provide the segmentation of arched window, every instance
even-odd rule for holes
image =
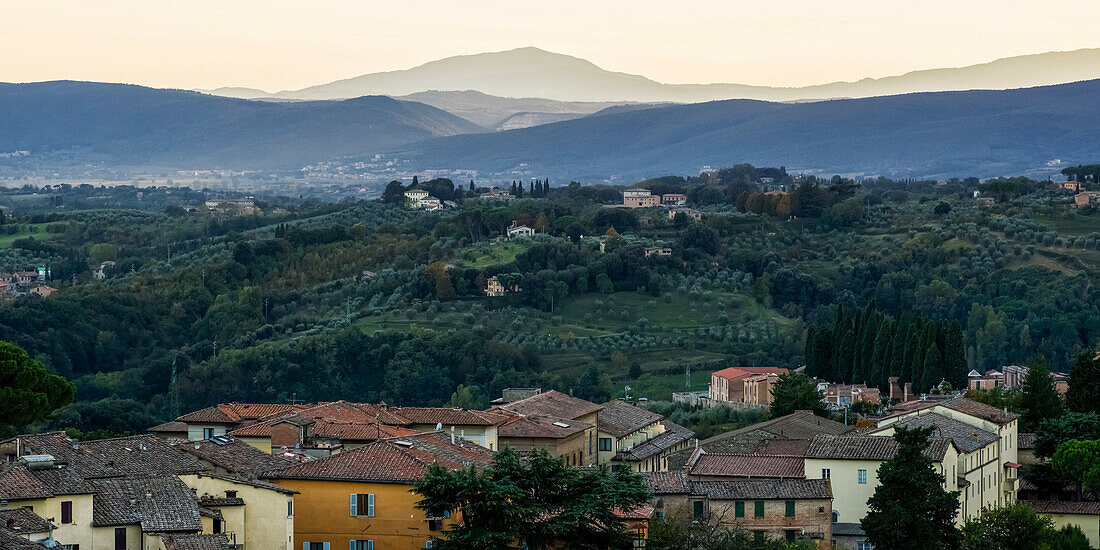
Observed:
[[[839,523],[839,512],[835,510],[833,510],[831,514],[831,517],[832,523]]]

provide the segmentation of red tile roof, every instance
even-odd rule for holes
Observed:
[[[255,420],[290,411],[305,408],[303,405],[262,403],[225,403],[192,412],[178,417],[177,421],[192,423],[237,423],[243,420]]]
[[[481,426],[493,426],[502,424],[508,419],[508,415],[490,411],[480,411],[452,408],[412,407],[390,407],[385,410],[390,413],[401,417],[413,424],[435,424]]]
[[[185,433],[188,431],[188,427],[185,422],[171,421],[154,426],[146,430],[153,433],[163,433],[167,434],[176,433]]]
[[[789,369],[776,367],[767,367],[749,366],[747,367],[731,367],[714,372],[712,375],[729,380],[735,380],[756,374],[785,374]]]
[[[437,463],[451,470],[456,470],[472,466],[481,468],[490,464],[494,453],[474,443],[458,439],[452,444],[449,436],[438,432],[432,432],[403,437],[377,441],[356,449],[321,459],[292,466],[269,477],[273,479],[306,479],[368,482],[411,483],[422,478],[431,464]]]
[[[19,507],[6,510],[0,510],[0,529],[5,529],[20,534],[44,533],[49,532],[50,522],[35,513],[31,508],[25,507]]]
[[[752,478],[804,478],[804,458],[799,456],[760,455],[727,453],[707,453],[703,452],[690,468],[690,474],[694,476],[714,476]]]
[[[599,411],[598,420],[600,431],[608,433],[617,437],[623,437],[662,420],[663,416],[632,404],[619,400],[614,400],[603,404],[603,410]]]

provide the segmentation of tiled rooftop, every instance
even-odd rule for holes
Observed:
[[[159,533],[176,532],[198,532],[202,529],[197,501],[189,488],[177,476],[156,476],[158,477],[102,479],[93,481],[98,491],[93,498],[93,526],[115,526],[139,524],[143,531]]]
[[[31,469],[21,462],[7,465],[0,473],[0,500],[20,500],[46,498],[57,495],[86,494],[92,493],[95,489],[82,477],[78,475],[70,468],[64,465],[40,469]]]
[[[697,459],[690,469],[690,474],[694,476],[752,477],[779,478],[804,478],[804,458],[800,456],[778,456],[743,454],[715,453],[708,453],[704,452]]]
[[[541,415],[569,419],[576,419],[601,410],[603,406],[552,390],[500,406],[500,409],[524,415]]]
[[[50,524],[45,518],[38,515],[29,508],[25,507],[20,507],[6,510],[0,510],[0,529],[5,529],[20,534],[48,533]]]
[[[602,405],[603,409],[599,411],[598,418],[600,432],[608,433],[616,437],[623,437],[642,429],[663,419],[661,415],[649,411],[635,405],[618,400],[613,400]]]
[[[194,457],[179,450],[163,439],[150,435],[141,435],[119,438],[107,439],[84,442],[80,444],[81,448],[89,451],[97,458],[104,462],[111,468],[125,475],[139,476],[156,475],[175,475],[204,472],[210,469]]]
[[[508,419],[508,415],[490,411],[480,411],[452,408],[412,407],[387,407],[387,411],[397,416],[407,419],[408,423],[415,424],[432,424],[455,425],[486,426],[500,425]]]
[[[523,416],[517,415],[510,418],[498,428],[498,438],[538,438],[559,439],[568,437],[584,431],[593,427],[593,425],[576,420],[572,420],[551,416]]]
[[[1018,414],[999,408],[962,397],[942,399],[932,399],[921,401],[911,401],[895,405],[893,409],[896,413],[887,418],[892,418],[913,412],[942,407],[1003,426],[1019,418]]]
[[[934,412],[930,412],[909,417],[905,417],[871,432],[874,435],[891,429],[896,426],[904,426],[910,428],[920,428],[929,427],[933,428],[932,437],[949,439],[961,450],[968,453],[973,452],[994,443],[998,442],[1000,438],[997,434],[984,430]]]
[[[887,460],[896,455],[898,446],[897,442],[891,437],[867,435],[844,436],[821,435],[814,438],[807,449],[806,458],[850,460]],[[935,461],[942,460],[951,444],[949,440],[940,438],[931,438],[924,454]]]
[[[665,431],[658,435],[634,446],[629,450],[619,451],[614,459],[629,462],[641,461],[672,448],[694,437],[694,432],[667,420],[660,421],[665,427]]]
[[[1017,439],[1017,448],[1021,450],[1032,450],[1035,448],[1036,438],[1036,433],[1023,432],[1025,433],[1019,433]]]
[[[1100,516],[1100,501],[1078,501],[1056,500],[1021,500],[1021,502],[1028,504],[1038,512],[1042,514],[1056,514],[1079,515]]]
[[[177,534],[173,535],[168,535],[162,538],[164,544],[165,550],[229,550],[230,548],[228,541],[224,535],[218,534]]]
[[[645,472],[640,474],[651,493],[655,495],[666,494],[683,494],[689,492],[690,488],[688,480],[684,472],[680,471],[670,471],[666,472]]]
[[[714,372],[712,375],[729,380],[738,380],[752,375],[761,374],[785,374],[789,369],[776,367],[763,367],[753,366],[751,367],[731,367]]]
[[[0,548],[7,550],[44,550],[47,548],[42,544],[30,541],[12,532],[5,529],[0,529]]]
[[[830,480],[808,479],[771,479],[767,480],[696,481],[691,481],[692,494],[705,496],[713,500],[782,500],[805,499],[832,499],[832,494]]]
[[[172,447],[192,456],[196,459],[233,474],[255,477],[270,471],[284,468],[297,463],[291,459],[266,453],[244,442],[230,438],[216,440],[197,441],[188,441],[176,440],[171,443]]]
[[[425,474],[429,465],[437,463],[449,469],[456,470],[471,466],[484,467],[492,461],[493,452],[471,442],[457,439],[455,444],[450,443],[450,436],[437,432],[431,432],[410,436],[377,441],[352,450],[325,458],[292,466],[272,475],[272,479],[312,479],[409,483],[419,479]]]

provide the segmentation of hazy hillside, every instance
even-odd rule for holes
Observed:
[[[1100,159],[1100,80],[1021,90],[923,93],[888,97],[805,103],[774,103],[739,100],[662,107],[607,114],[508,132],[437,139],[396,149],[392,155],[410,160],[418,169],[457,168],[504,172],[526,163],[533,173],[569,177],[646,176],[697,171],[702,165],[725,166],[741,162],[827,172],[933,176],[943,174],[998,175],[1038,168],[1057,157],[1075,163]]]
[[[431,137],[485,131],[472,123],[430,106],[384,97],[364,97],[342,101],[310,102],[266,102],[218,97],[187,91],[155,89],[129,85],[59,81],[28,84],[0,84],[0,151],[29,150],[34,156],[70,152],[92,155],[117,164],[158,164],[168,166],[235,167],[293,167],[338,156],[391,147]]]
[[[432,90],[396,97],[396,99],[415,101],[436,107],[491,129],[509,129],[565,120],[581,117],[621,103],[617,102],[574,102],[558,101],[539,98],[515,98],[491,96],[474,90],[456,91],[445,91]]]
[[[1007,58],[968,67],[925,70],[885,78],[833,83],[797,88],[781,88],[735,84],[664,84],[639,75],[607,71],[586,60],[529,47],[506,51],[445,58],[405,70],[369,74],[294,91],[284,91],[272,95],[276,97],[306,99],[332,99],[374,94],[401,96],[429,90],[474,90],[501,97],[545,98],[563,101],[585,101],[694,102],[738,98],[784,101],[849,97],[864,97],[926,91],[981,89],[1002,89],[1072,82],[1100,77],[1100,49],[1054,52]],[[254,89],[239,92],[247,97],[254,97]]]

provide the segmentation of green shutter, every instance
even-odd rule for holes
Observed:
[[[789,499],[786,503],[786,517],[795,517],[795,501]]]
[[[754,514],[756,518],[764,518],[764,501],[755,501],[755,507]]]
[[[740,518],[745,517],[745,505],[744,501],[736,501],[735,506],[735,517]]]

